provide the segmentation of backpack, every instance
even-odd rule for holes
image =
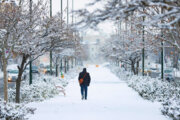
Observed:
[[[79,84],[82,84],[86,75],[86,74],[83,76],[84,77],[79,80]]]

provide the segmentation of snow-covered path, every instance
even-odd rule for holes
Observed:
[[[161,115],[160,109],[160,103],[153,103],[142,99],[137,93],[127,86],[127,84],[118,78],[107,69],[103,67],[96,68],[92,66],[87,69],[91,76],[92,80],[91,84],[88,90],[88,100],[86,101],[81,99],[80,93],[80,89],[77,81],[77,77],[71,81],[66,89],[67,97],[60,96],[40,103],[31,103],[30,106],[37,108],[35,115],[31,116],[29,120],[169,120],[165,116]]]

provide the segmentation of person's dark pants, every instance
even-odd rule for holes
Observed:
[[[82,99],[85,99],[83,98],[87,99],[87,95],[88,87],[85,85],[80,85],[81,87],[81,91]]]

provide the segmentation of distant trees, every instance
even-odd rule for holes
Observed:
[[[138,54],[141,59],[142,50],[144,47],[146,51],[151,50],[156,52],[160,50],[162,41],[166,42],[165,46],[166,45],[174,47],[180,52],[179,34],[180,34],[179,28],[180,20],[180,4],[179,0],[175,0],[171,1],[167,0],[156,1],[152,0],[114,0],[108,1],[98,0],[94,0],[94,2],[90,3],[89,6],[92,6],[101,2],[102,2],[104,6],[100,8],[98,8],[93,11],[89,12],[88,9],[83,9],[78,11],[79,15],[83,18],[80,22],[85,26],[89,26],[93,28],[97,26],[101,22],[108,20],[115,22],[116,25],[121,23],[123,27],[121,28],[120,33],[115,37],[111,37],[111,42],[105,45],[106,49],[108,45],[112,44],[115,46],[109,47],[105,54],[109,53],[111,57],[116,60],[122,60],[127,63],[127,59],[132,60],[130,55]],[[131,65],[133,65],[134,62],[131,62]],[[122,59],[126,59],[125,61]],[[177,58],[176,61],[177,64]]]

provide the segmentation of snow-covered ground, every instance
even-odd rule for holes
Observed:
[[[91,66],[87,68],[87,69],[91,76],[92,80],[91,84],[89,88],[88,99],[87,101],[81,100],[80,89],[78,84],[77,77],[71,80],[69,84],[66,89],[66,97],[58,96],[52,99],[39,103],[31,103],[27,106],[36,107],[35,115],[29,116],[31,120],[170,120],[161,114],[160,109],[161,105],[158,103],[153,103],[143,99],[134,91],[128,87],[126,83],[118,78],[112,73],[107,68],[101,67],[96,68],[95,66]]]

